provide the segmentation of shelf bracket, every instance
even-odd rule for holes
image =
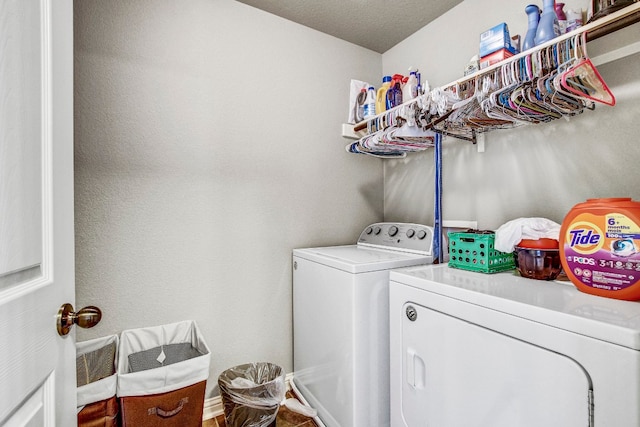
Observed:
[[[477,152],[480,153],[484,153],[485,151],[485,139],[486,137],[485,132],[481,132],[476,134],[476,140]]]

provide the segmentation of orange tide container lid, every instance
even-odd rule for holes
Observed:
[[[624,300],[640,300],[640,203],[629,198],[604,198],[600,199],[590,199],[573,207],[564,218],[560,231],[560,257],[564,271],[573,284],[581,291],[595,295]]]

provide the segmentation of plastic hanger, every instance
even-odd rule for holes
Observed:
[[[561,74],[560,84],[564,89],[577,96],[612,106],[616,103],[615,97],[606,84],[598,71],[591,61],[586,55],[586,40],[582,40],[582,58],[578,59],[576,54],[576,64]],[[576,35],[576,53],[579,51],[578,46],[580,38]]]

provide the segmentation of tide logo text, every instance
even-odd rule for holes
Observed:
[[[570,231],[571,239],[570,247],[575,247],[576,245],[587,246],[585,245],[592,246],[597,245],[600,241],[602,236],[594,232],[593,230],[578,229]]]

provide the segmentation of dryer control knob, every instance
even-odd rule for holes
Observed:
[[[398,228],[395,226],[391,226],[389,229],[388,233],[391,237],[395,236],[398,232]]]
[[[409,238],[413,238],[415,234],[415,230],[411,229],[409,229],[408,231],[407,229],[406,236]]]
[[[380,234],[381,230],[382,229],[378,226],[376,226],[373,231],[375,235],[376,235]]]
[[[425,238],[427,234],[426,231],[422,230],[420,230],[417,235],[417,238],[421,240]]]
[[[370,234],[373,232],[373,228],[371,227],[367,227],[365,231],[365,233],[369,235]]]

